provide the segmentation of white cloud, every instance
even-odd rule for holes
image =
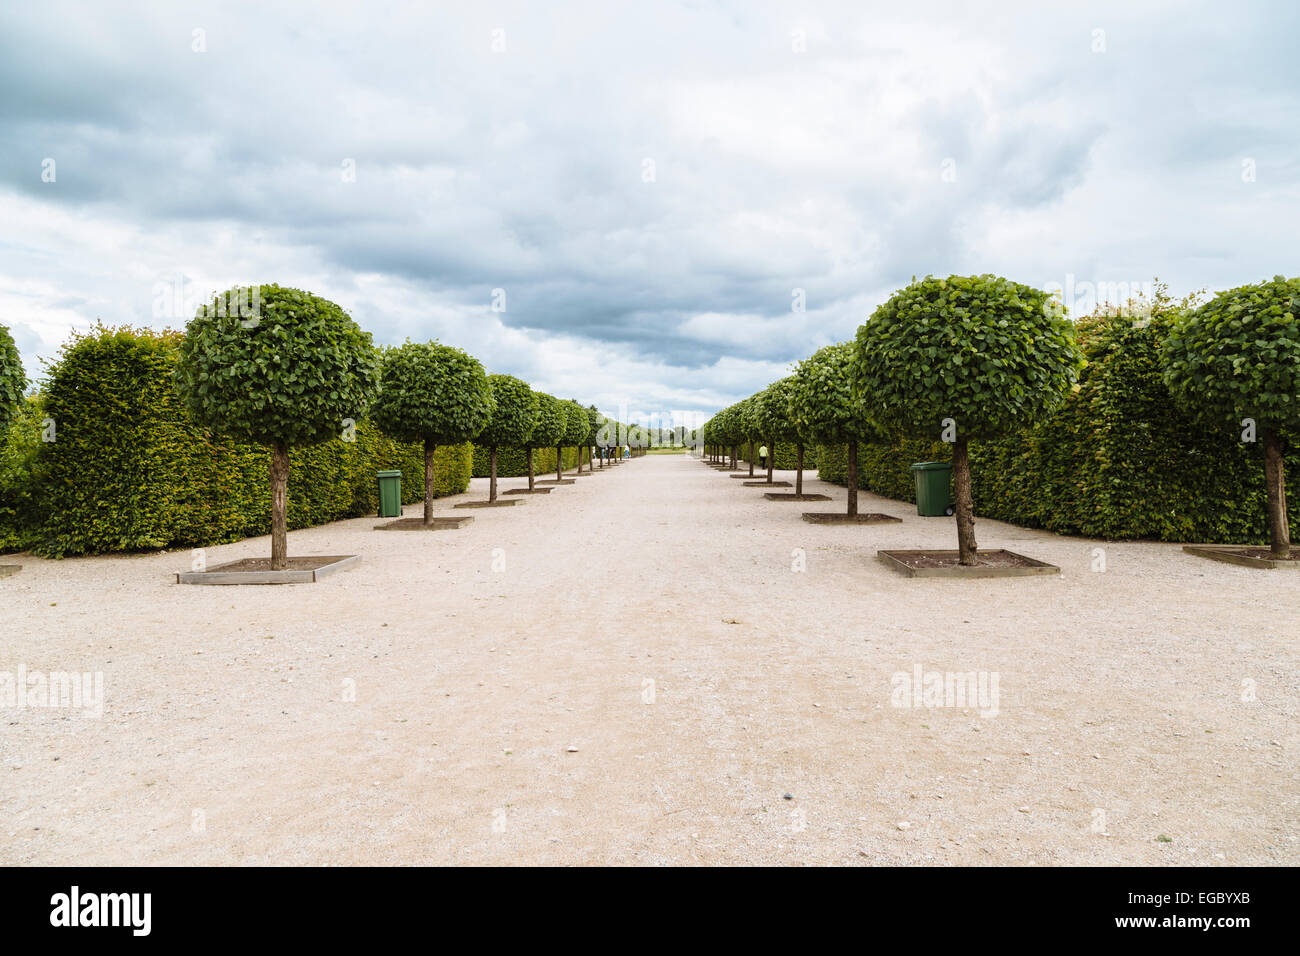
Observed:
[[[180,325],[152,314],[157,285],[183,275],[203,293],[257,280],[305,287],[340,302],[382,342],[437,337],[554,393],[607,407],[713,409],[753,392],[821,345],[847,339],[880,301],[914,275],[994,271],[1028,283],[1167,280],[1176,294],[1295,270],[1294,222],[1300,209],[1300,61],[1290,54],[1298,13],[1287,3],[1228,10],[1209,4],[1094,4],[1075,10],[1009,2],[991,11],[956,2],[879,5],[759,3],[547,5],[514,3],[385,14],[353,5],[99,8],[45,3],[0,12],[0,249],[0,321],[11,326],[29,365],[91,322]],[[58,159],[58,183],[40,182],[40,161]],[[496,287],[508,290],[508,312],[487,307]],[[206,29],[207,53],[190,50],[194,27]],[[1106,29],[1106,52],[1092,53],[1093,29]],[[1242,161],[1256,163],[1256,181],[1242,182]],[[342,180],[343,160],[355,160],[356,182]],[[791,311],[794,289],[806,295],[806,312]],[[806,53],[792,49],[793,31],[805,31]],[[505,53],[491,50],[496,28],[504,29]]]

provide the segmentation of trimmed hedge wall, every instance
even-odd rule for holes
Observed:
[[[1177,311],[1168,311],[1136,323],[1131,317],[1099,316],[1079,320],[1079,337],[1088,363],[1075,390],[1056,414],[1027,432],[1009,439],[970,443],[975,509],[981,516],[1061,533],[1112,539],[1146,539],[1216,543],[1260,543],[1267,540],[1262,445],[1240,442],[1240,431],[1230,425],[1193,421],[1174,401],[1160,376],[1159,345]],[[914,480],[907,468],[915,461],[950,461],[951,446],[937,441],[911,439],[859,446],[859,487],[892,498],[914,501]],[[819,448],[819,478],[844,484],[847,454],[843,445]],[[1286,466],[1288,470],[1300,468],[1300,447],[1293,442]],[[1300,505],[1294,490],[1288,498],[1292,509]]]
[[[525,449],[511,448],[498,448],[497,477],[527,477],[527,453]],[[553,448],[539,448],[534,450],[534,473],[536,477],[545,478],[554,474],[556,463],[556,452]],[[478,478],[486,478],[490,476],[490,457],[488,447],[473,445],[473,453],[472,476]],[[573,448],[563,448],[563,466],[565,471],[576,468],[577,450]]]
[[[40,445],[41,425],[44,415],[40,396],[25,398],[16,410],[7,433],[0,433],[0,553],[27,550],[36,541],[34,521],[37,481],[35,477],[36,452]]]
[[[795,470],[797,465],[797,451],[794,443],[779,442],[775,443],[775,461],[774,466],[776,470]],[[805,471],[817,468],[817,451],[819,446],[809,443],[804,446],[804,467]],[[740,461],[749,462],[751,453],[756,466],[758,462],[757,449],[761,443],[754,443],[749,446],[742,445],[740,449]]]
[[[173,387],[173,374],[183,333],[97,327],[87,335],[75,335],[64,347],[39,400],[35,436],[25,431],[12,453],[23,464],[8,467],[10,486],[0,488],[0,522],[9,521],[9,528],[0,527],[0,542],[51,557],[217,544],[270,531],[269,450],[219,439],[190,420]],[[399,469],[403,472],[403,499],[410,504],[423,495],[423,451],[418,445],[394,442],[365,420],[357,424],[353,442],[340,438],[292,452],[287,522],[292,529],[378,512],[376,470]],[[472,454],[468,444],[438,449],[438,496],[466,490]],[[41,441],[40,417],[54,420],[54,442]]]

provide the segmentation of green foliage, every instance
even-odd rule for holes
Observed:
[[[496,374],[488,377],[494,404],[492,415],[476,440],[477,444],[489,447],[521,447],[527,444],[534,430],[539,410],[539,401],[536,393],[523,381],[510,375]]]
[[[267,445],[307,446],[334,438],[342,433],[345,419],[363,419],[378,384],[378,356],[368,333],[361,330],[339,305],[303,291],[263,284],[254,293],[237,288],[218,297],[188,324],[176,377],[179,393],[197,422],[235,441]],[[241,298],[246,304],[239,309],[230,304]]]
[[[879,436],[862,400],[854,394],[851,370],[854,359],[854,348],[848,342],[821,348],[809,358],[800,362],[790,380],[787,396],[788,407],[795,434],[805,436],[807,440],[824,443],[856,441],[862,442]]]
[[[1267,539],[1259,446],[1240,442],[1240,428],[1185,415],[1163,380],[1162,345],[1190,306],[1158,297],[1149,316],[1099,315],[1080,319],[1078,340],[1087,361],[1077,386],[1059,409],[1033,426],[997,440],[971,442],[973,496],[980,515],[1020,525],[1103,538],[1257,544]],[[907,469],[914,461],[949,460],[952,446],[926,438],[908,438],[860,445],[859,486],[887,497],[914,501],[914,479]],[[845,481],[845,446],[829,445],[818,449],[819,478],[841,484]],[[1300,467],[1300,454],[1289,455],[1286,468]]]
[[[759,440],[763,436],[759,433],[756,403],[756,396],[751,396],[737,403],[731,407],[731,416],[728,422],[730,440]]]
[[[614,419],[598,413],[597,419],[598,425],[594,443],[603,448],[620,447],[622,442],[622,437],[625,433],[626,426]]]
[[[697,430],[697,434],[702,445],[707,446],[722,444],[726,443],[726,419],[729,409],[722,409],[701,425]]]
[[[566,425],[562,438],[562,445],[575,447],[585,445],[589,436],[590,426],[587,409],[574,400],[570,400],[564,403]]]
[[[702,440],[706,445],[723,446],[744,440],[748,437],[740,419],[741,403],[737,403],[718,412],[701,426]]]
[[[0,441],[2,441],[9,422],[18,408],[27,386],[27,382],[22,363],[15,344],[7,328],[0,324]]]
[[[1277,429],[1300,426],[1300,278],[1275,277],[1271,280],[1222,292],[1174,326],[1163,348],[1165,381],[1186,407],[1201,410],[1209,417],[1237,422],[1243,417],[1255,418],[1259,426]]]
[[[764,441],[771,442],[796,440],[803,433],[797,420],[791,414],[791,399],[795,390],[794,376],[788,376],[773,383],[753,397],[753,416],[757,430]]]
[[[527,475],[527,450],[522,448],[500,448],[498,452],[497,473],[499,477],[521,477]],[[556,447],[536,447],[533,453],[534,473],[543,476],[556,470]],[[486,446],[472,445],[472,477],[484,478],[490,475],[489,450]],[[563,469],[567,470],[576,467],[577,453],[574,448],[564,448],[562,455]]]
[[[779,470],[795,470],[797,465],[797,449],[795,443],[782,441],[769,445],[769,450],[774,449],[774,469]],[[805,444],[803,466],[805,470],[817,469],[817,460],[816,453],[819,446],[812,444]],[[757,449],[759,445],[755,443],[741,446],[739,461],[746,462],[751,460],[758,462]]]
[[[493,394],[483,367],[478,360],[459,349],[437,343],[407,343],[399,347],[384,349],[382,353],[380,390],[370,416],[384,432],[403,441],[430,442],[437,445],[460,444],[476,437],[487,423],[494,408]]]
[[[19,502],[11,529],[0,528],[0,542],[21,536],[21,544],[47,556],[212,545],[270,531],[270,505],[266,493],[270,455],[263,446],[230,442],[193,422],[178,394],[174,379],[183,336],[179,333],[97,327],[66,342],[38,401],[30,401],[21,461],[5,465],[5,474],[19,473],[18,480],[0,478],[0,502]],[[291,453],[288,520],[292,529],[377,511],[376,470],[401,469],[405,501],[419,501],[423,494],[423,451],[418,445],[402,444],[381,434],[368,420],[357,424],[354,442],[338,437]],[[439,494],[463,493],[468,484],[472,449],[465,444],[440,448],[436,460]],[[47,415],[54,423],[53,443],[40,441],[41,419]],[[7,520],[0,504],[0,522]]]
[[[913,463],[920,461],[944,461],[949,459],[952,446],[926,439],[893,437],[859,444],[859,487],[885,497],[914,502],[914,480],[907,468]],[[847,477],[847,445],[843,443],[831,443],[816,446],[817,475],[821,480],[845,486]],[[977,509],[981,501],[976,498]]]
[[[1071,327],[1058,300],[1039,290],[992,275],[925,279],[913,282],[881,305],[858,331],[851,370],[854,393],[863,399],[870,414],[886,428],[938,435],[943,418],[953,418],[962,437],[987,438],[1014,432],[1056,409],[1076,377],[1080,359]]]
[[[40,447],[44,414],[42,397],[38,395],[21,400],[5,434],[0,435],[0,552],[25,550],[35,543],[36,517],[42,483],[37,470],[37,453]]]
[[[567,412],[562,401],[548,394],[537,392],[536,422],[529,441],[534,448],[553,448],[560,445],[567,429]]]

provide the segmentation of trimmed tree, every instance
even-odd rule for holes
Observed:
[[[1004,437],[1032,424],[1058,407],[1074,382],[1082,360],[1061,301],[1047,293],[991,274],[967,277],[927,278],[912,283],[879,307],[857,333],[852,370],[854,392],[866,402],[868,412],[885,427],[951,439],[954,491],[960,565],[977,565],[968,446],[969,439]]]
[[[776,416],[774,411],[768,411],[777,425],[779,440],[795,444],[796,450],[796,495],[803,495],[803,475],[806,445],[810,439],[801,427],[794,410],[796,384],[795,375],[790,375],[772,384],[768,390],[771,394],[767,401],[772,402],[779,402],[782,407],[780,416]],[[773,460],[776,455],[775,444],[771,450]]]
[[[399,347],[382,351],[380,391],[371,411],[371,417],[382,431],[402,441],[423,443],[425,489],[423,517],[425,525],[432,525],[435,480],[434,457],[437,446],[459,444],[473,440],[487,423],[493,410],[493,397],[484,368],[478,360],[459,349],[434,342],[420,344],[408,342]]]
[[[0,325],[0,437],[2,437],[21,402],[27,386],[27,381],[21,359],[15,344],[7,328]]]
[[[735,434],[736,406],[732,405],[721,410],[711,418],[707,424],[707,440],[710,446],[709,450],[712,458],[721,457],[725,463],[729,457],[731,467],[734,468],[736,463],[736,447],[737,439]]]
[[[744,439],[741,414],[742,410],[738,403],[723,410],[721,426],[718,430],[720,445],[718,451],[724,463],[729,463],[730,470],[735,471],[739,466],[740,447]]]
[[[798,437],[798,433],[789,411],[789,396],[793,384],[789,376],[773,383],[755,396],[754,405],[755,421],[764,441],[769,447],[767,467],[767,483],[773,482],[777,443],[781,441],[797,443],[798,466],[797,493],[802,494],[802,468],[803,446]]]
[[[561,440],[565,446],[574,447],[578,453],[578,460],[577,471],[581,475],[581,446],[586,440],[589,429],[589,422],[586,409],[574,400],[569,400],[564,403],[566,420],[565,430]],[[562,457],[557,447],[557,479],[562,479]]]
[[[711,462],[715,446],[720,429],[720,420],[725,410],[720,410],[700,426],[697,432],[701,442],[701,453],[703,458]]]
[[[195,421],[235,440],[269,446],[271,453],[272,571],[287,568],[287,491],[290,448],[315,445],[344,434],[348,426],[363,418],[378,387],[378,356],[368,332],[362,331],[340,306],[310,293],[273,284],[246,289],[234,289],[217,297],[188,323],[176,373],[177,388]]]
[[[535,448],[549,448],[561,441],[567,427],[567,415],[563,402],[550,394],[535,393],[538,401],[536,422],[527,445],[529,489],[533,489],[535,485],[534,463],[533,454]]]
[[[1209,419],[1229,420],[1253,440],[1256,428],[1263,447],[1271,557],[1285,560],[1292,555],[1285,492],[1284,455],[1287,450],[1286,432],[1300,427],[1300,278],[1275,277],[1271,280],[1222,292],[1178,323],[1161,347],[1165,381],[1178,400]]]
[[[595,405],[585,407],[588,424],[587,436],[584,443],[588,456],[588,472],[593,471],[595,466],[592,456],[592,450],[596,445],[597,437],[604,422],[604,417]]]
[[[615,464],[621,451],[621,437],[624,426],[616,420],[611,418],[606,418],[597,437],[597,441],[604,450],[606,458],[608,464]]]
[[[492,414],[478,436],[477,443],[488,447],[490,464],[489,502],[497,501],[497,462],[498,450],[503,447],[526,447],[536,424],[539,405],[537,394],[523,381],[513,376],[495,373],[487,378],[494,404]]]
[[[756,455],[755,440],[759,438],[758,424],[756,419],[755,396],[751,396],[732,406],[731,417],[728,422],[731,427],[731,434],[738,443],[747,446],[746,453],[749,466],[749,476],[754,478],[754,459]]]
[[[840,343],[822,348],[800,363],[792,376],[787,398],[794,431],[809,440],[829,444],[845,444],[847,448],[847,516],[858,515],[858,444],[880,438],[879,433],[861,401],[854,396],[851,371],[854,353],[852,343]]]

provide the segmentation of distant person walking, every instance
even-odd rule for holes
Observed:
[[[624,445],[623,452],[624,450],[623,459],[630,459],[630,446]]]
[[[766,445],[761,445],[758,450],[760,461],[760,468],[766,469],[767,463],[768,449]]]

